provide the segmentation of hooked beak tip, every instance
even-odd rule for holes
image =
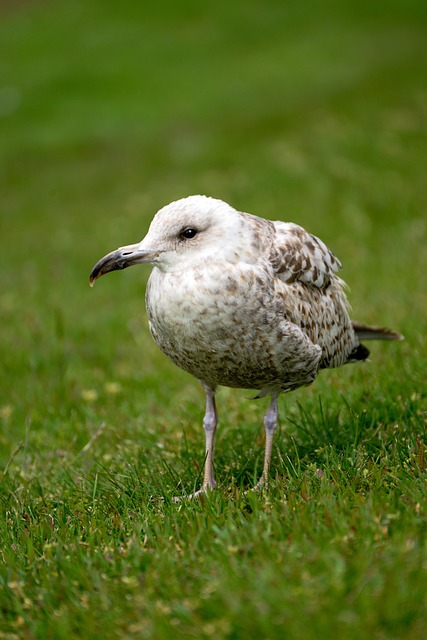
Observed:
[[[89,283],[92,288],[97,279],[106,273],[117,270],[121,270],[138,263],[153,263],[158,255],[159,251],[143,251],[139,249],[139,245],[130,245],[120,248],[106,255],[97,262],[90,273]]]

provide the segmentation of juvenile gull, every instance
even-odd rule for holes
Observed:
[[[399,340],[403,336],[387,328],[374,327],[351,321],[343,282],[336,274],[341,265],[339,261],[321,240],[296,224],[271,221],[238,211],[223,201],[199,195],[180,199],[164,207],[156,214],[144,239],[139,243],[122,247],[102,258],[94,267],[90,275],[90,284],[105,273],[141,263],[154,265],[146,290],[146,304],[151,334],[159,347],[174,363],[200,380],[206,395],[206,410],[203,422],[206,440],[206,453],[203,485],[195,495],[215,487],[213,466],[214,440],[217,423],[215,392],[218,385],[259,390],[257,397],[270,396],[270,404],[264,416],[266,439],[263,471],[255,490],[267,485],[274,433],[278,422],[278,394],[312,383],[320,370],[366,359],[370,351],[359,340],[378,339]]]

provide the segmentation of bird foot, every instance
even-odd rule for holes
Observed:
[[[262,475],[259,480],[255,486],[245,492],[245,495],[247,495],[251,492],[256,493],[260,493],[263,491],[267,492],[269,487],[269,484],[267,479],[266,481]]]
[[[214,480],[213,482],[202,486],[200,489],[193,493],[186,496],[177,496],[173,498],[173,503],[178,503],[184,500],[193,500],[198,498],[201,496],[206,494],[211,491],[215,488],[216,483]]]

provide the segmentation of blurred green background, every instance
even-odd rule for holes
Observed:
[[[366,431],[367,451],[381,451],[398,436],[412,438],[426,416],[427,243],[427,3],[423,0],[276,1],[272,0],[161,3],[102,0],[11,0],[0,3],[0,462],[11,485],[4,494],[17,511],[63,500],[77,500],[72,488],[64,488],[63,467],[95,493],[100,461],[124,485],[143,477],[139,490],[159,496],[193,488],[197,473],[188,460],[203,464],[201,422],[204,398],[195,381],[169,363],[149,337],[143,299],[148,269],[140,268],[107,277],[90,290],[87,279],[92,266],[106,251],[142,239],[155,212],[168,201],[198,192],[225,199],[239,209],[270,218],[297,222],[322,238],[342,261],[355,319],[390,326],[406,334],[405,344],[373,346],[372,364],[323,374],[313,387],[282,400],[283,414],[300,424],[299,402],[317,417],[307,425],[314,435],[305,449],[303,430],[296,433],[309,465],[318,455],[325,437],[318,396],[336,418],[344,405],[382,432],[381,437]],[[256,453],[245,454],[261,422],[261,406],[224,389],[220,396],[222,428],[217,461],[226,486],[249,481],[256,475]],[[395,614],[411,602],[412,573],[402,579],[406,587],[377,621],[375,589],[360,610],[371,617],[370,637],[389,638]],[[294,637],[302,637],[307,611],[316,609],[316,592],[301,587],[303,605],[295,618]],[[419,597],[412,618],[399,627],[420,638]],[[127,603],[117,595],[120,612],[110,608],[124,634]],[[349,436],[331,426],[328,435],[335,451]],[[165,459],[174,471],[160,488],[156,481]],[[235,625],[245,624],[244,600],[235,609]],[[28,571],[27,556],[16,558],[17,573]],[[51,637],[72,637],[66,624]],[[34,586],[29,600],[47,603]],[[126,470],[136,458],[140,466],[131,478]],[[281,435],[277,445],[284,455],[289,443]],[[312,627],[331,636],[332,626]],[[47,633],[28,624],[28,634]],[[169,555],[181,567],[175,548]],[[80,569],[84,575],[87,559],[82,557]],[[75,506],[69,510],[75,516],[83,507]],[[171,568],[165,565],[165,585]],[[64,591],[72,594],[72,580]],[[420,456],[420,474],[426,471]],[[256,443],[262,452],[262,435]]]
[[[172,199],[198,192],[222,198],[241,209],[267,217],[296,221],[324,239],[342,260],[356,319],[391,325],[407,335],[406,345],[385,352],[384,370],[403,354],[400,368],[418,393],[425,383],[426,273],[427,51],[425,2],[217,2],[211,8],[197,3],[92,2],[16,2],[3,5],[0,32],[3,52],[0,63],[1,240],[0,264],[1,362],[0,406],[4,415],[1,454],[5,461],[30,425],[37,443],[50,449],[54,433],[65,439],[87,436],[87,414],[81,410],[86,389],[99,391],[110,382],[122,382],[135,415],[147,411],[147,392],[176,402],[173,391],[194,383],[166,361],[151,342],[146,325],[143,297],[148,268],[108,277],[92,291],[87,285],[89,269],[106,251],[142,238],[155,211]],[[105,398],[100,397],[93,420],[104,410]],[[337,377],[352,382],[347,371]]]
[[[104,280],[93,292],[87,286],[87,275],[94,262],[108,250],[142,238],[155,211],[170,200],[197,192],[224,198],[238,208],[267,217],[295,221],[323,238],[342,260],[357,319],[389,324],[412,335],[408,352],[413,352],[426,329],[426,179],[427,54],[426,5],[422,1],[332,2],[219,1],[210,7],[197,2],[153,3],[56,1],[2,2],[1,13],[0,108],[1,202],[0,300],[2,377],[0,406],[10,405],[20,414],[14,429],[17,433],[42,396],[44,409],[48,406],[51,385],[91,383],[93,363],[108,368],[124,349],[133,366],[139,362],[124,326],[144,314],[142,300],[147,269]],[[143,317],[139,326],[144,346],[149,341]]]

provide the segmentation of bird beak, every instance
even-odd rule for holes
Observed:
[[[116,270],[120,270],[136,264],[145,263],[154,263],[159,254],[159,251],[149,251],[140,249],[140,243],[137,244],[124,246],[106,255],[97,262],[90,273],[90,286],[93,286],[96,279],[109,272]]]

